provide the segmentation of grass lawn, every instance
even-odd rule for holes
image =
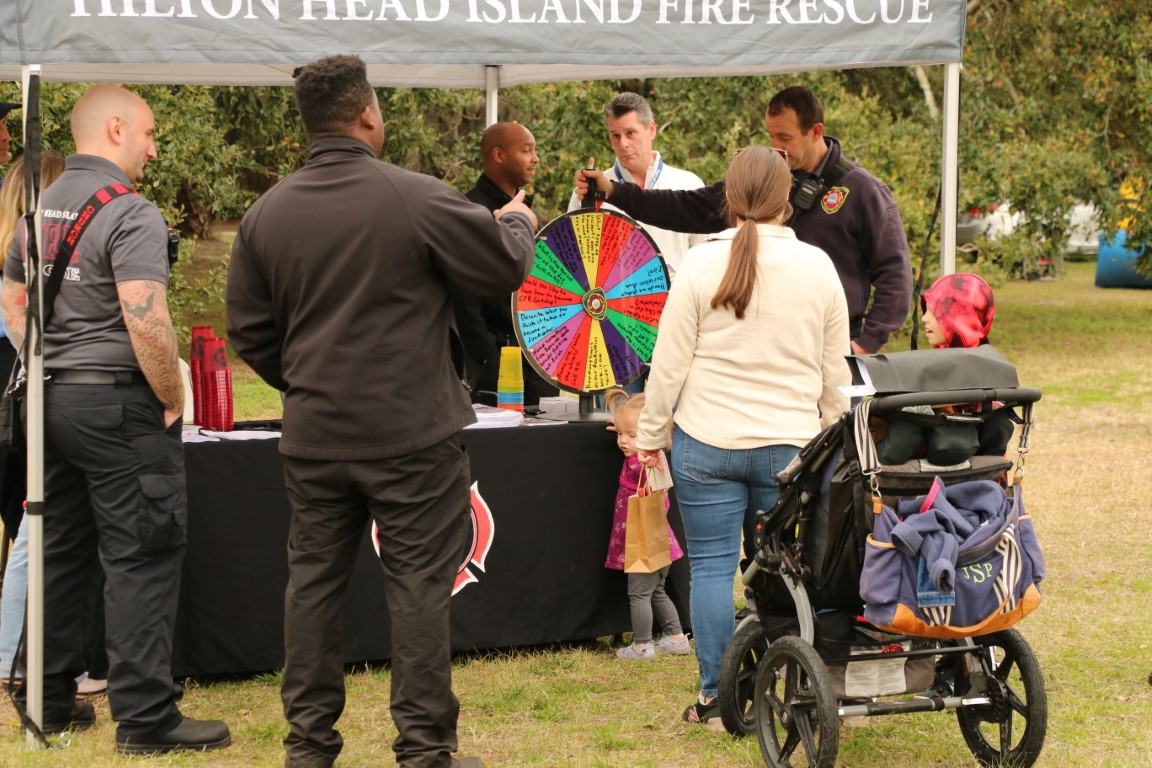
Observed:
[[[1070,264],[1064,280],[1011,283],[996,288],[998,312],[992,340],[1018,367],[1022,384],[1043,389],[1025,481],[1025,499],[1049,562],[1042,606],[1018,626],[1035,650],[1045,674],[1049,701],[1048,737],[1038,765],[1051,768],[1152,766],[1152,512],[1152,291],[1093,288],[1093,264]],[[719,768],[764,765],[755,739],[740,740],[680,723],[679,713],[695,696],[696,672],[694,657],[665,657],[654,663],[622,663],[613,659],[609,637],[580,646],[467,657],[455,661],[455,686],[462,705],[460,729],[461,754],[480,754],[490,766],[505,768]],[[286,729],[280,710],[276,674],[225,682],[189,681],[182,707],[189,716],[226,718],[233,730],[234,746],[221,752],[149,759],[148,765],[245,767],[282,765],[280,742]],[[950,712],[873,719],[865,725],[842,729],[838,765],[847,768],[912,768],[975,766]],[[350,767],[393,765],[389,743],[395,735],[388,715],[389,670],[360,668],[347,675],[349,704],[339,725],[347,743],[338,765]],[[11,707],[0,703],[0,766],[119,766],[143,763],[113,756],[113,729],[106,700],[100,700],[98,726],[51,750],[27,753]],[[266,418],[271,405],[238,395],[237,418]],[[237,365],[236,381],[249,381]]]

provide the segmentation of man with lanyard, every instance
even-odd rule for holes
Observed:
[[[666,164],[658,151],[653,151],[653,142],[657,134],[657,128],[651,107],[641,95],[624,91],[612,98],[604,108],[605,124],[616,159],[613,166],[604,173],[612,182],[630,182],[644,189],[688,190],[703,187],[704,183],[696,174]],[[707,239],[703,235],[663,229],[641,219],[644,230],[652,237],[665,261],[674,273],[687,249]],[[582,198],[574,193],[568,207],[569,212],[582,207]],[[607,204],[603,208],[617,210],[613,205]]]
[[[93,617],[92,585],[104,574],[106,645],[110,664],[108,694],[119,753],[144,753],[214,749],[230,745],[230,732],[224,721],[199,721],[184,717],[177,706],[183,690],[173,682],[170,661],[187,527],[187,506],[181,430],[184,394],[176,337],[168,310],[169,246],[167,227],[157,207],[128,186],[143,177],[144,164],[157,158],[154,115],[144,99],[122,88],[98,84],[79,98],[70,116],[76,153],[67,158],[64,174],[41,197],[43,263],[50,266],[68,241],[75,249],[63,272],[57,296],[45,295],[44,358],[44,651],[43,732],[89,728],[96,718],[92,703],[76,700],[76,677],[85,671],[83,640]],[[13,341],[22,342],[26,331],[27,277],[22,246],[27,237],[22,224],[4,270],[2,305]],[[21,686],[16,699],[23,702],[27,690]]]
[[[808,89],[796,85],[779,92],[769,103],[764,124],[775,148],[788,152],[787,160],[793,172],[792,202],[794,213],[790,225],[800,240],[821,248],[829,255],[838,273],[848,303],[853,353],[875,354],[907,317],[913,288],[907,238],[891,190],[864,169],[844,158],[838,140],[824,135],[823,108],[818,98]],[[615,184],[603,173],[580,169],[577,173],[577,193],[583,195],[592,179],[610,202],[639,220],[695,232],[718,232],[724,230],[724,181],[692,191],[647,190],[628,183]]]
[[[471,401],[494,406],[498,404],[498,382],[501,346],[518,346],[509,297],[494,303],[484,303],[474,299],[455,298],[454,305],[456,323],[465,349],[467,378],[472,390]],[[497,122],[486,129],[481,140],[482,172],[473,188],[466,193],[466,198],[494,212],[507,205],[522,188],[531,182],[539,162],[534,136],[526,127],[514,122]],[[558,395],[558,389],[538,374],[524,358],[522,364],[525,406],[536,406],[540,398]],[[532,207],[532,195],[525,195],[523,204]]]

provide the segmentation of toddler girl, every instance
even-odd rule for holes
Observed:
[[[665,583],[669,566],[654,573],[627,573],[627,581],[633,631],[633,644],[617,650],[617,657],[623,660],[646,660],[655,658],[659,654],[690,654],[689,643],[681,627],[676,607],[666,594]],[[646,397],[642,394],[630,394],[615,388],[605,396],[605,405],[613,417],[614,430],[617,434],[617,444],[626,457],[619,478],[612,529],[605,567],[619,570],[624,570],[625,532],[629,497],[636,493],[642,467],[635,453],[635,441],[639,418]],[[670,526],[668,532],[672,561],[682,557],[683,552]],[[662,631],[661,639],[653,643],[652,633],[654,615]]]

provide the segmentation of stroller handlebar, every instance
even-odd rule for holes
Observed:
[[[951,390],[947,391],[916,392],[890,395],[878,395],[873,398],[871,405],[871,414],[881,415],[914,406],[940,406],[997,401],[1002,401],[1008,406],[1033,403],[1041,399],[1041,390],[1034,388],[1018,387],[1008,388]]]

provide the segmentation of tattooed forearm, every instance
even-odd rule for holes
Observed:
[[[122,293],[122,300],[123,310],[126,315],[130,315],[143,321],[152,310],[155,302],[155,293],[149,293],[140,301],[129,300],[124,298]]]
[[[0,291],[0,300],[9,338],[14,346],[18,349],[22,347],[26,333],[26,315],[27,293],[25,285],[4,277]]]
[[[141,370],[166,411],[182,411],[184,406],[184,388],[178,360],[178,346],[168,309],[165,285],[154,281],[137,280],[118,283],[118,291],[125,321]]]

